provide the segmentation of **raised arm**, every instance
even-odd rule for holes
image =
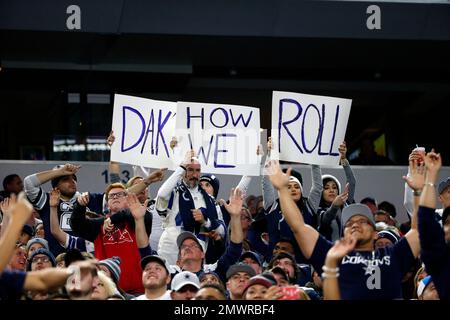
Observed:
[[[47,196],[40,186],[45,183],[49,181],[58,177],[75,174],[79,170],[81,166],[70,164],[66,164],[58,169],[49,170],[30,175],[24,178],[24,190],[28,198],[31,202],[36,208],[40,209],[44,206],[47,199]]]
[[[321,169],[319,165],[311,165],[312,185],[310,192],[308,196],[308,201],[314,215],[315,214],[316,214],[319,208],[321,197],[322,197],[323,185],[321,175],[322,177]]]
[[[418,197],[421,191],[425,186],[425,165],[419,165],[416,160],[411,160],[413,161],[409,161],[409,176],[403,177],[403,178],[410,188],[414,190],[414,200],[415,204],[413,209],[413,213],[411,223],[411,229],[405,236],[415,257],[418,257],[420,250],[420,246],[418,228],[417,220],[418,208]]]
[[[410,217],[412,217],[415,206],[415,198],[413,190],[405,181],[404,199],[404,203],[403,201],[404,206],[408,213]],[[424,162],[424,158],[422,154],[418,152],[415,149],[410,153],[408,161],[410,162],[415,160],[419,164]],[[409,166],[408,169],[407,177],[409,177],[411,173]]]
[[[354,197],[356,185],[356,179],[350,165],[348,160],[347,160],[346,156],[347,150],[346,143],[344,140],[339,147],[340,157],[340,163],[343,167],[346,177],[346,182],[348,185],[348,198],[346,201],[349,203],[354,203]]]
[[[272,160],[269,164],[269,178],[273,185],[278,191],[282,213],[291,229],[302,252],[306,259],[310,259],[319,236],[319,233],[312,227],[304,223],[303,217],[297,205],[291,197],[288,187],[289,178],[292,168],[288,169],[287,174],[284,174],[281,169],[278,161]]]
[[[26,198],[24,193],[22,191],[16,200],[16,195],[11,194],[7,208],[3,202],[2,205],[2,211],[9,216],[9,223],[3,231],[3,235],[0,239],[0,274],[1,274],[13,255],[14,250],[16,246],[16,242],[19,238],[22,229],[27,220],[31,217],[32,211],[32,206]]]
[[[448,251],[448,245],[445,240],[445,234],[442,227],[435,218],[436,198],[436,192],[434,184],[436,183],[439,170],[441,166],[441,159],[440,155],[433,152],[433,156],[426,155],[425,163],[427,167],[426,182],[420,197],[420,205],[418,214],[421,249],[421,258],[425,265],[429,274],[433,275],[434,274],[443,272],[447,273],[449,270],[445,270],[447,257],[444,252]]]
[[[146,204],[142,205],[139,201],[136,195],[132,194],[127,195],[128,206],[130,211],[134,218],[135,223],[135,227],[136,239],[138,248],[145,248],[149,246],[149,238],[150,234],[148,234],[145,225],[144,219],[146,211]]]
[[[278,198],[278,194],[266,174],[271,160],[271,155],[273,150],[272,139],[270,136],[268,139],[267,147],[268,153],[265,160],[264,167],[264,171],[261,176],[261,180],[263,200],[264,208],[267,213],[270,209]]]
[[[230,215],[230,226],[231,230],[230,239],[233,243],[238,244],[243,242],[244,236],[241,223],[241,212],[243,204],[242,193],[239,189],[232,188],[230,194],[229,203],[227,204],[222,198],[220,201],[222,205],[223,205]]]
[[[61,246],[66,247],[67,240],[68,234],[61,229],[60,227],[59,220],[57,214],[57,207],[59,203],[60,195],[60,191],[56,188],[54,188],[50,193],[50,229],[52,234],[57,240]]]
[[[141,192],[151,184],[156,182],[161,181],[164,179],[165,172],[167,171],[167,168],[162,168],[152,172],[140,182],[132,186],[127,189],[128,193],[130,193],[137,194]]]
[[[45,291],[62,286],[66,283],[71,276],[75,274],[76,270],[78,274],[81,274],[81,270],[95,270],[96,266],[96,260],[87,260],[85,261],[79,261],[75,262],[68,268],[49,268],[37,271],[28,272],[25,279],[24,288],[25,291],[31,290],[32,291]]]

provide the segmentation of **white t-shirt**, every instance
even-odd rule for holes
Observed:
[[[163,295],[157,298],[153,299],[148,299],[145,294],[138,296],[131,300],[172,300],[170,294],[171,291],[169,290],[167,290]]]

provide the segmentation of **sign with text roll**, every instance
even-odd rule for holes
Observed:
[[[338,166],[340,157],[338,147],[344,141],[346,129],[351,107],[352,100],[334,97],[310,95],[297,93],[274,91],[272,102],[272,130],[273,152],[282,160],[300,163],[315,164],[327,166]]]
[[[260,172],[260,165],[256,152],[260,139],[260,114],[258,108],[244,106],[217,104],[185,102],[177,102],[176,133],[178,145],[175,152],[178,163],[182,162],[186,153],[190,148],[194,150],[202,166],[202,172],[221,174],[258,176]]]
[[[116,139],[111,148],[111,160],[113,161],[152,168],[173,168],[172,158],[172,151],[170,148],[170,144],[175,126],[176,102],[161,101],[130,96],[117,94],[114,97],[114,105],[112,127]]]

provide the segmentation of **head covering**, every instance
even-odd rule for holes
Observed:
[[[246,264],[242,263],[237,263],[228,268],[227,272],[226,273],[226,278],[227,280],[234,275],[239,272],[244,272],[248,274],[251,277],[255,276],[256,274],[255,270],[250,266]]]
[[[329,174],[324,174],[326,175],[322,175],[322,182],[324,186],[328,181],[332,181],[335,182],[338,190],[338,194],[342,193],[341,192],[341,185],[338,179],[334,176]]]
[[[195,241],[200,247],[203,252],[205,252],[205,250],[204,246],[199,240],[193,233],[188,231],[184,231],[179,234],[177,238],[177,245],[179,249],[180,250],[183,243],[186,239],[191,239]]]
[[[29,259],[29,262],[27,267],[27,271],[31,271],[31,266],[33,258],[37,255],[40,254],[46,255],[50,260],[52,265],[52,267],[54,267],[56,266],[56,262],[55,258],[52,253],[48,250],[44,248],[38,248],[38,249],[34,251],[31,255]]]
[[[258,265],[262,266],[262,262],[261,258],[258,253],[251,251],[247,251],[240,255],[239,262],[241,262],[246,258],[250,258],[255,261]]]
[[[430,275],[428,276],[427,276],[420,281],[417,290],[417,296],[420,297],[423,293],[428,285],[432,282],[432,279]]]
[[[371,211],[368,206],[365,205],[360,203],[355,203],[357,204],[352,204],[343,208],[341,219],[342,223],[342,228],[344,229],[346,224],[349,219],[356,215],[358,215],[365,216],[369,221],[372,225],[374,229],[376,229],[375,222],[373,215]]]
[[[52,188],[58,187],[57,186],[60,180],[66,177],[66,175],[62,175],[64,176],[60,176],[53,179],[51,181]],[[57,170],[65,166],[63,165],[57,165],[51,170]],[[77,176],[74,174],[72,174],[72,178],[73,177],[76,182],[77,180]]]
[[[376,207],[378,207],[376,199],[372,197],[367,197],[363,198],[360,202],[362,204],[370,203],[374,205]]]
[[[272,280],[265,276],[261,275],[256,275],[249,280],[243,292],[245,296],[245,292],[252,286],[257,284],[262,285],[267,288],[269,288],[277,284],[276,281]]]
[[[49,250],[49,246],[47,240],[46,240],[43,238],[36,237],[31,239],[27,242],[26,247],[27,252],[28,252],[30,248],[33,244],[38,243],[42,245],[42,247],[48,250]]]
[[[291,177],[293,177],[297,178],[299,182],[301,187],[302,187],[303,182],[303,178],[300,172],[297,171],[293,169],[291,171]],[[285,173],[287,172],[287,168],[283,168],[282,170],[284,174]]]
[[[289,283],[289,279],[290,280],[288,275],[281,267],[277,266],[273,268],[269,271],[273,273],[271,274],[280,274],[284,280],[288,281]]]
[[[389,240],[394,244],[396,244],[400,239],[400,237],[392,231],[390,230],[383,230],[379,232],[378,233],[378,238],[384,238]]]
[[[178,291],[182,288],[187,285],[191,285],[198,289],[200,288],[200,283],[199,279],[196,274],[193,273],[188,271],[184,271],[175,275],[172,281],[171,286],[171,290],[174,291]]]
[[[157,255],[148,255],[141,259],[141,266],[142,270],[144,270],[147,264],[151,262],[156,262],[161,265],[165,268],[168,274],[171,274],[170,269],[165,259]]]
[[[450,187],[450,177],[447,178],[447,179],[440,182],[438,186],[438,193],[440,194],[448,187]]]
[[[217,198],[220,186],[220,182],[218,178],[214,175],[210,174],[202,174],[202,175],[199,180],[199,182],[204,181],[208,182],[212,187],[214,191],[213,192],[214,197]]]
[[[120,266],[121,262],[121,258],[117,256],[113,256],[112,258],[105,259],[100,261],[98,265],[104,265],[110,272],[112,276],[113,280],[116,284],[120,281],[121,270]]]
[[[33,236],[34,231],[32,227],[30,225],[26,224],[22,227],[22,233],[26,233],[27,234],[31,237]]]
[[[289,178],[289,182],[293,182],[298,184],[300,188],[300,189],[303,193],[303,188],[301,182],[296,177],[291,175]]]
[[[200,282],[201,282],[203,278],[207,275],[212,275],[217,279],[220,284],[221,280],[219,276],[216,272],[209,270],[207,271],[205,271],[201,272],[199,276],[198,277]]]

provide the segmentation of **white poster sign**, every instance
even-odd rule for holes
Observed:
[[[338,166],[340,156],[338,150],[340,143],[344,141],[352,100],[332,97],[311,95],[287,92],[274,91],[272,103],[272,137],[274,153],[278,155],[279,159],[292,162],[314,164],[326,166]]]
[[[260,139],[260,116],[258,108],[243,106],[184,102],[177,102],[176,132],[178,147],[176,153],[180,163],[188,150],[193,149],[196,153],[202,165],[202,172],[221,174],[258,176],[260,172],[260,165],[256,152]]]
[[[174,133],[176,109],[176,102],[171,102],[154,100],[130,96],[116,94],[114,98],[114,105],[112,126],[115,136],[115,141],[111,148],[111,160],[123,163],[142,166],[150,168],[173,168],[172,155],[174,154],[170,148],[170,142]]]

